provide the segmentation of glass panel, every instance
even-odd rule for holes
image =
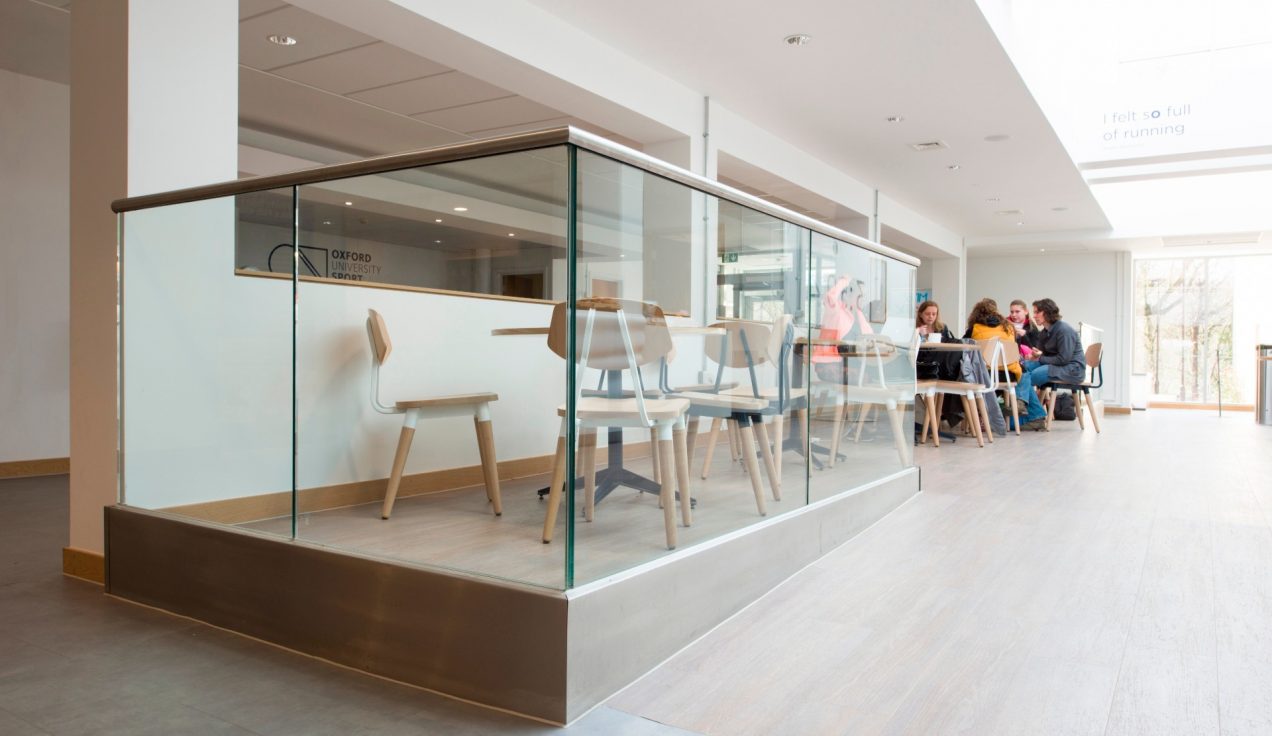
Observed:
[[[554,588],[565,587],[565,539],[541,544],[546,508],[536,491],[546,486],[561,423],[557,408],[564,403],[566,365],[545,340],[555,300],[566,299],[566,150],[556,147],[303,186],[299,192],[299,243],[325,259],[328,278],[301,280],[298,296],[298,538],[358,552]],[[396,475],[396,494],[386,521],[385,498]],[[501,334],[526,327],[534,334]]]
[[[236,278],[233,271],[235,244],[256,238],[257,231],[268,231],[271,243],[291,246],[291,189],[286,189],[142,210],[122,215],[121,277],[123,453],[121,499],[130,505],[167,511],[234,525],[276,516],[284,521],[268,531],[290,536],[292,478],[292,286],[289,276],[278,280]],[[277,260],[290,263],[289,253]]]
[[[575,523],[575,583],[582,584],[665,555],[670,546],[682,549],[804,505],[805,468],[796,447],[800,433],[791,430],[792,448],[774,453],[770,443],[784,444],[803,391],[792,391],[792,356],[798,318],[803,312],[802,264],[806,258],[807,234],[802,229],[589,152],[578,152],[577,364],[579,373],[579,452]]]
[[[810,320],[813,339],[811,389],[812,414],[811,433],[814,470],[810,479],[809,501],[816,501],[851,490],[912,465],[914,380],[911,340],[914,333],[914,268],[848,243],[813,232],[810,269],[814,289]]]
[[[1268,317],[1267,285],[1272,279],[1272,256],[1227,257],[1141,260],[1135,262],[1135,287],[1133,373],[1147,374],[1152,401],[1175,402],[1253,404],[1255,398],[1254,363],[1249,357],[1250,346],[1272,340],[1272,318]]]

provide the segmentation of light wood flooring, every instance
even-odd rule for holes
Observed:
[[[502,483],[503,516],[493,517],[482,486],[398,499],[391,520],[380,520],[380,502],[305,514],[297,519],[298,539],[374,555],[560,589],[565,584],[565,512],[559,515],[553,544],[541,543],[545,506],[535,491],[549,481],[545,475]],[[586,583],[668,554],[658,497],[621,487],[597,505],[593,523],[582,521],[582,487],[576,499],[575,584]],[[782,470],[783,499],[773,500],[767,478],[761,471],[767,514],[770,518],[838,493],[892,473],[902,468],[886,419],[880,414],[877,421],[868,422],[860,442],[853,444],[851,431],[840,447],[843,458],[835,467],[813,470],[805,492],[807,466],[802,456],[793,451],[784,452]],[[697,501],[692,527],[678,527],[678,550],[760,521],[750,480],[741,463],[731,460],[727,440],[723,435],[715,450],[709,479],[701,480],[708,424],[704,423],[691,466],[692,497]],[[244,524],[247,528],[287,536],[291,527],[290,518],[283,517]],[[824,445],[831,434],[829,421],[813,420],[813,440]],[[647,476],[652,472],[649,458],[629,460],[626,467]],[[605,450],[598,451],[598,468],[604,468]]]
[[[1154,411],[1105,418],[1103,435],[1058,422],[1054,432],[1010,436],[983,450],[968,442],[919,450],[924,492],[614,698],[608,706],[689,731],[706,734],[1272,734],[1272,427],[1256,426],[1249,414]]]

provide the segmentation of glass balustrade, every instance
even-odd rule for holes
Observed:
[[[121,203],[122,503],[340,551],[555,589],[577,587],[758,526],[894,475],[913,465],[913,259],[572,129],[559,129]]]

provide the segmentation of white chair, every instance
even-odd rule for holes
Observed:
[[[502,508],[489,404],[499,399],[495,393],[480,393],[444,396],[395,402],[392,406],[381,404],[379,397],[380,369],[391,355],[392,346],[384,318],[374,309],[368,311],[367,329],[371,346],[372,368],[371,402],[374,409],[383,414],[404,414],[404,419],[382,508],[382,519],[390,519],[406,461],[412,444],[418,419],[473,415],[487,496],[496,516],[502,515]]]
[[[576,420],[585,486],[584,517],[589,522],[594,517],[596,433],[599,427],[630,427],[654,430],[661,458],[674,458],[675,472],[665,471],[659,480],[667,549],[676,548],[675,491],[679,488],[682,522],[687,528],[692,522],[689,482],[685,415],[691,403],[687,399],[649,399],[638,367],[659,361],[673,349],[665,317],[657,305],[610,298],[587,298],[576,302],[576,356],[570,356],[567,346],[568,309],[565,303],[555,305],[548,334],[548,347],[560,357],[574,361]],[[561,419],[542,537],[544,544],[551,543],[566,476],[566,442],[570,419],[566,405],[560,405],[557,412]],[[614,398],[581,395],[582,372],[588,368],[610,371],[626,371],[634,383],[630,397]]]
[[[912,434],[903,426],[903,406],[913,400],[912,386],[908,379],[895,378],[889,381],[886,366],[897,358],[900,351],[891,339],[883,335],[864,335],[855,339],[857,352],[861,363],[856,382],[841,385],[832,395],[835,404],[831,451],[829,465],[833,467],[842,439],[844,421],[851,405],[859,406],[854,441],[859,441],[869,409],[876,405],[884,406],[888,414],[895,446],[903,466],[910,463],[909,450]],[[912,376],[918,343],[917,332],[906,349]]]
[[[1014,340],[1004,340],[994,338],[989,340],[980,340],[981,351],[991,376],[996,378],[998,382],[994,392],[1003,392],[1005,402],[1010,408],[1015,433],[1019,436],[1021,432],[1019,414],[1019,404],[1012,375],[1008,368],[1010,364],[1019,362],[1020,358],[1019,347]]]

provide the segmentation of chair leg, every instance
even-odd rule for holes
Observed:
[[[687,435],[686,444],[687,462],[692,463],[693,454],[695,449],[696,440],[699,430],[699,417],[690,417],[687,422]]]
[[[971,427],[973,435],[978,443],[978,447],[984,448],[984,442],[979,424],[979,419],[977,413],[977,408],[974,402],[974,398],[970,397],[966,394],[960,394],[965,418]]]
[[[923,405],[923,417],[922,424],[918,440],[918,444],[925,444],[931,424],[932,416],[932,407],[929,398],[926,394],[916,394],[916,410],[917,408],[917,401],[921,401]]]
[[[386,520],[390,518],[398,491],[405,464],[411,447],[415,430],[414,423],[408,418],[409,426],[403,426],[401,431],[385,496],[382,509],[382,519]]]
[[[758,436],[760,452],[770,484],[771,492],[775,501],[781,501],[780,478],[777,474],[772,450],[770,446],[767,428],[758,417],[754,420],[753,425]]]
[[[910,438],[904,430],[902,420],[902,413],[898,403],[894,400],[888,402],[886,406],[896,447],[903,467],[910,465],[908,451],[910,443]]]
[[[1076,418],[1079,424],[1080,430],[1085,430],[1085,421],[1083,415],[1083,408],[1081,400],[1076,391],[1071,391],[1070,393],[1074,401],[1075,411]]]
[[[663,511],[667,549],[671,550],[676,548],[675,495],[673,479],[676,475],[669,471],[664,474],[660,486],[660,505]],[[669,459],[673,458],[675,454],[670,426],[664,425],[659,427],[659,451],[662,456]]]
[[[708,477],[712,459],[716,444],[719,438],[721,424],[723,420],[719,417],[713,418],[709,432],[708,441],[701,473],[701,478],[705,481]]]
[[[782,457],[784,453],[785,436],[784,415],[780,412],[773,417],[773,436],[774,446],[773,455],[774,469],[780,483],[782,475]]]
[[[746,464],[757,506],[757,509],[762,516],[766,515],[764,496],[761,485],[759,468],[755,455],[755,446],[754,436],[749,420],[743,420],[747,423],[740,428],[739,435],[742,446],[743,459]]]
[[[939,415],[938,408],[940,403],[937,396],[933,394],[928,394],[923,396],[926,414],[925,421],[925,427],[930,427],[930,435],[936,448],[940,448],[939,425]]]
[[[867,404],[859,407],[854,438],[854,443],[859,443],[862,432],[866,421],[873,412],[874,404]]]
[[[687,433],[678,422],[673,431],[674,457],[675,473],[680,500],[682,522],[685,527],[689,527],[692,523],[692,500],[690,495],[689,476],[689,455]]]
[[[584,508],[584,519],[590,523],[594,519],[597,442],[597,430],[594,426],[581,429],[579,442],[585,485]]]
[[[808,440],[809,424],[809,413],[806,407],[796,410],[796,421],[802,449],[801,453],[807,456],[809,444]]]
[[[1020,427],[1019,410],[1019,404],[1018,399],[1013,390],[1010,388],[1005,392],[1011,407],[1016,436],[1020,436],[1021,431]]]
[[[1044,400],[1047,412],[1046,415],[1045,428],[1047,432],[1051,431],[1051,426],[1054,420],[1054,412],[1056,393],[1049,389],[1044,392]]]
[[[837,399],[833,406],[833,416],[831,446],[827,467],[833,468],[839,453],[844,418],[847,411],[847,406],[844,402],[841,394]]]
[[[730,419],[725,419],[725,426],[729,436],[730,443],[731,459],[737,462],[741,457],[741,445],[736,422]]]
[[[1088,390],[1084,392],[1085,401],[1090,412],[1091,421],[1096,432],[1098,435],[1101,431],[1095,405]]]
[[[488,418],[482,419],[481,414],[489,415],[488,410],[483,407],[479,411],[479,415],[474,417],[474,422],[486,491],[496,516],[502,516],[501,492],[496,457],[492,421]]]
[[[981,425],[984,435],[990,444],[994,443],[993,431],[989,419],[984,392],[976,395],[977,408],[979,409],[981,420]]]
[[[657,428],[650,429],[650,455],[652,466],[652,480],[656,483],[662,483],[662,473],[659,442]]]
[[[545,544],[552,542],[558,510],[562,499],[563,486],[566,472],[566,430],[563,424],[557,444],[554,460],[542,539]]]

